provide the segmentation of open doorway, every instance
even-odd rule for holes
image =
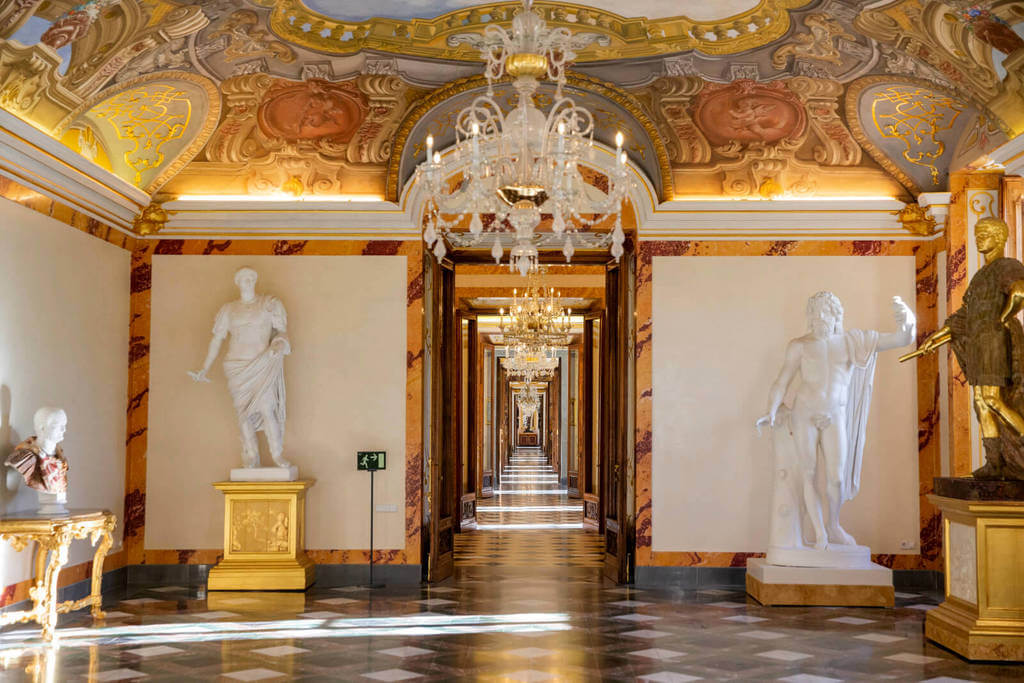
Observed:
[[[514,288],[522,288],[525,280],[503,268],[455,253],[441,265],[427,256],[427,381],[429,404],[425,406],[427,452],[424,488],[424,562],[426,579],[438,582],[460,567],[509,566],[591,567],[617,582],[631,581],[633,557],[632,463],[633,423],[632,329],[633,253],[631,248],[618,262],[601,253],[570,265],[545,266],[542,285],[556,289],[561,307],[572,309],[569,343],[556,351],[557,362],[548,377],[528,382],[509,374],[502,362],[506,355],[498,312],[508,310]]]

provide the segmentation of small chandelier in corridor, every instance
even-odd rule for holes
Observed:
[[[534,271],[529,274],[526,288],[521,299],[517,289],[513,289],[513,302],[506,317],[504,309],[500,309],[500,330],[507,349],[514,347],[524,347],[528,350],[536,352],[546,348],[567,346],[570,342],[571,320],[572,309],[563,309],[559,303],[559,296],[552,287],[546,292],[540,280],[540,271]]]
[[[481,36],[454,36],[455,42],[469,42],[479,48],[485,61],[486,94],[478,97],[455,117],[456,144],[446,154],[434,150],[433,136],[426,138],[426,158],[415,171],[429,194],[423,237],[440,261],[447,251],[445,242],[453,229],[467,225],[474,244],[483,242],[486,231],[495,232],[491,254],[499,264],[505,254],[499,232],[514,230],[516,240],[509,253],[509,268],[525,275],[538,266],[538,235],[534,233],[545,213],[552,216],[551,231],[562,240],[562,252],[570,263],[581,232],[609,219],[615,221],[610,235],[611,253],[617,260],[623,252],[622,205],[631,184],[621,131],[616,137],[615,157],[607,176],[607,192],[602,192],[585,181],[579,169],[584,160],[594,158],[594,116],[563,93],[567,66],[577,50],[600,37],[596,34],[572,33],[566,28],[548,28],[542,17],[531,9],[532,0],[523,0],[522,8],[513,20],[511,32],[497,25],[489,25]],[[506,74],[514,79],[512,85],[518,96],[515,108],[505,113],[494,96],[494,84]],[[534,102],[541,78],[554,80],[556,88],[550,108],[546,114]],[[493,217],[485,226],[484,217]]]

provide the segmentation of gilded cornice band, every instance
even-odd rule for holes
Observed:
[[[788,10],[808,5],[811,0],[762,0],[754,8],[733,16],[713,21],[696,21],[684,16],[657,19],[631,18],[598,9],[567,3],[539,2],[533,6],[550,26],[594,33],[607,37],[609,44],[592,45],[580,51],[576,62],[598,61],[603,59],[646,57],[696,49],[708,55],[733,54],[763,46],[785,35],[791,24]],[[369,49],[427,58],[479,61],[478,51],[464,44],[450,45],[448,39],[458,34],[480,32],[489,24],[509,25],[520,2],[503,2],[475,6],[451,12],[432,19],[399,20],[387,18],[376,18],[360,22],[340,21],[311,10],[299,0],[255,0],[256,4],[272,9],[269,26],[281,38],[310,49],[333,54],[347,54]]]

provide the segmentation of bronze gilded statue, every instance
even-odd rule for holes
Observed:
[[[960,308],[951,315],[942,327],[923,341],[917,351],[902,357],[901,361],[931,352],[946,343],[950,344],[972,390],[973,402],[980,426],[987,463],[973,472],[975,479],[1024,479],[1024,333],[1024,329],[1016,316],[1024,303],[1024,265],[1016,259],[1003,256],[1008,234],[1007,224],[999,218],[983,218],[975,226],[977,247],[985,263],[971,279]]]

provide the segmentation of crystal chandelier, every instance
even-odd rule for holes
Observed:
[[[562,240],[562,252],[570,263],[581,232],[607,220],[615,220],[611,236],[611,253],[617,260],[623,252],[622,204],[631,185],[621,131],[616,136],[615,161],[607,175],[607,194],[588,184],[580,173],[580,164],[594,156],[594,116],[563,93],[567,66],[579,48],[596,37],[592,34],[572,34],[565,28],[549,28],[540,15],[531,10],[532,0],[523,0],[522,10],[513,19],[511,32],[490,24],[477,44],[486,63],[487,92],[458,113],[455,122],[455,145],[443,155],[434,149],[433,136],[426,137],[426,159],[415,170],[428,195],[423,238],[440,261],[447,251],[445,240],[453,230],[467,224],[476,245],[484,240],[486,231],[495,232],[491,254],[499,264],[505,255],[499,232],[514,232],[515,242],[509,253],[509,268],[525,275],[538,266],[537,229],[544,213],[552,216],[551,231]],[[507,73],[518,96],[515,108],[505,113],[494,97],[494,84]],[[546,114],[537,107],[534,97],[544,77],[556,82],[553,102]],[[461,182],[453,183],[461,171]]]
[[[520,299],[517,288],[513,290],[513,303],[506,317],[504,309],[500,309],[500,329],[506,347],[522,346],[534,351],[547,347],[564,347],[570,343],[571,319],[572,308],[564,309],[559,305],[559,296],[552,287],[546,294],[540,280],[540,272],[535,270],[530,272],[526,290]]]
[[[545,347],[532,349],[524,345],[519,345],[513,348],[506,346],[507,355],[501,359],[502,366],[510,377],[518,377],[527,382],[550,379],[554,370],[558,365],[558,359],[553,348]]]
[[[535,387],[532,383],[528,383],[524,389],[517,392],[518,402],[522,419],[525,423],[531,419],[535,415],[536,415],[540,405],[540,398]]]

